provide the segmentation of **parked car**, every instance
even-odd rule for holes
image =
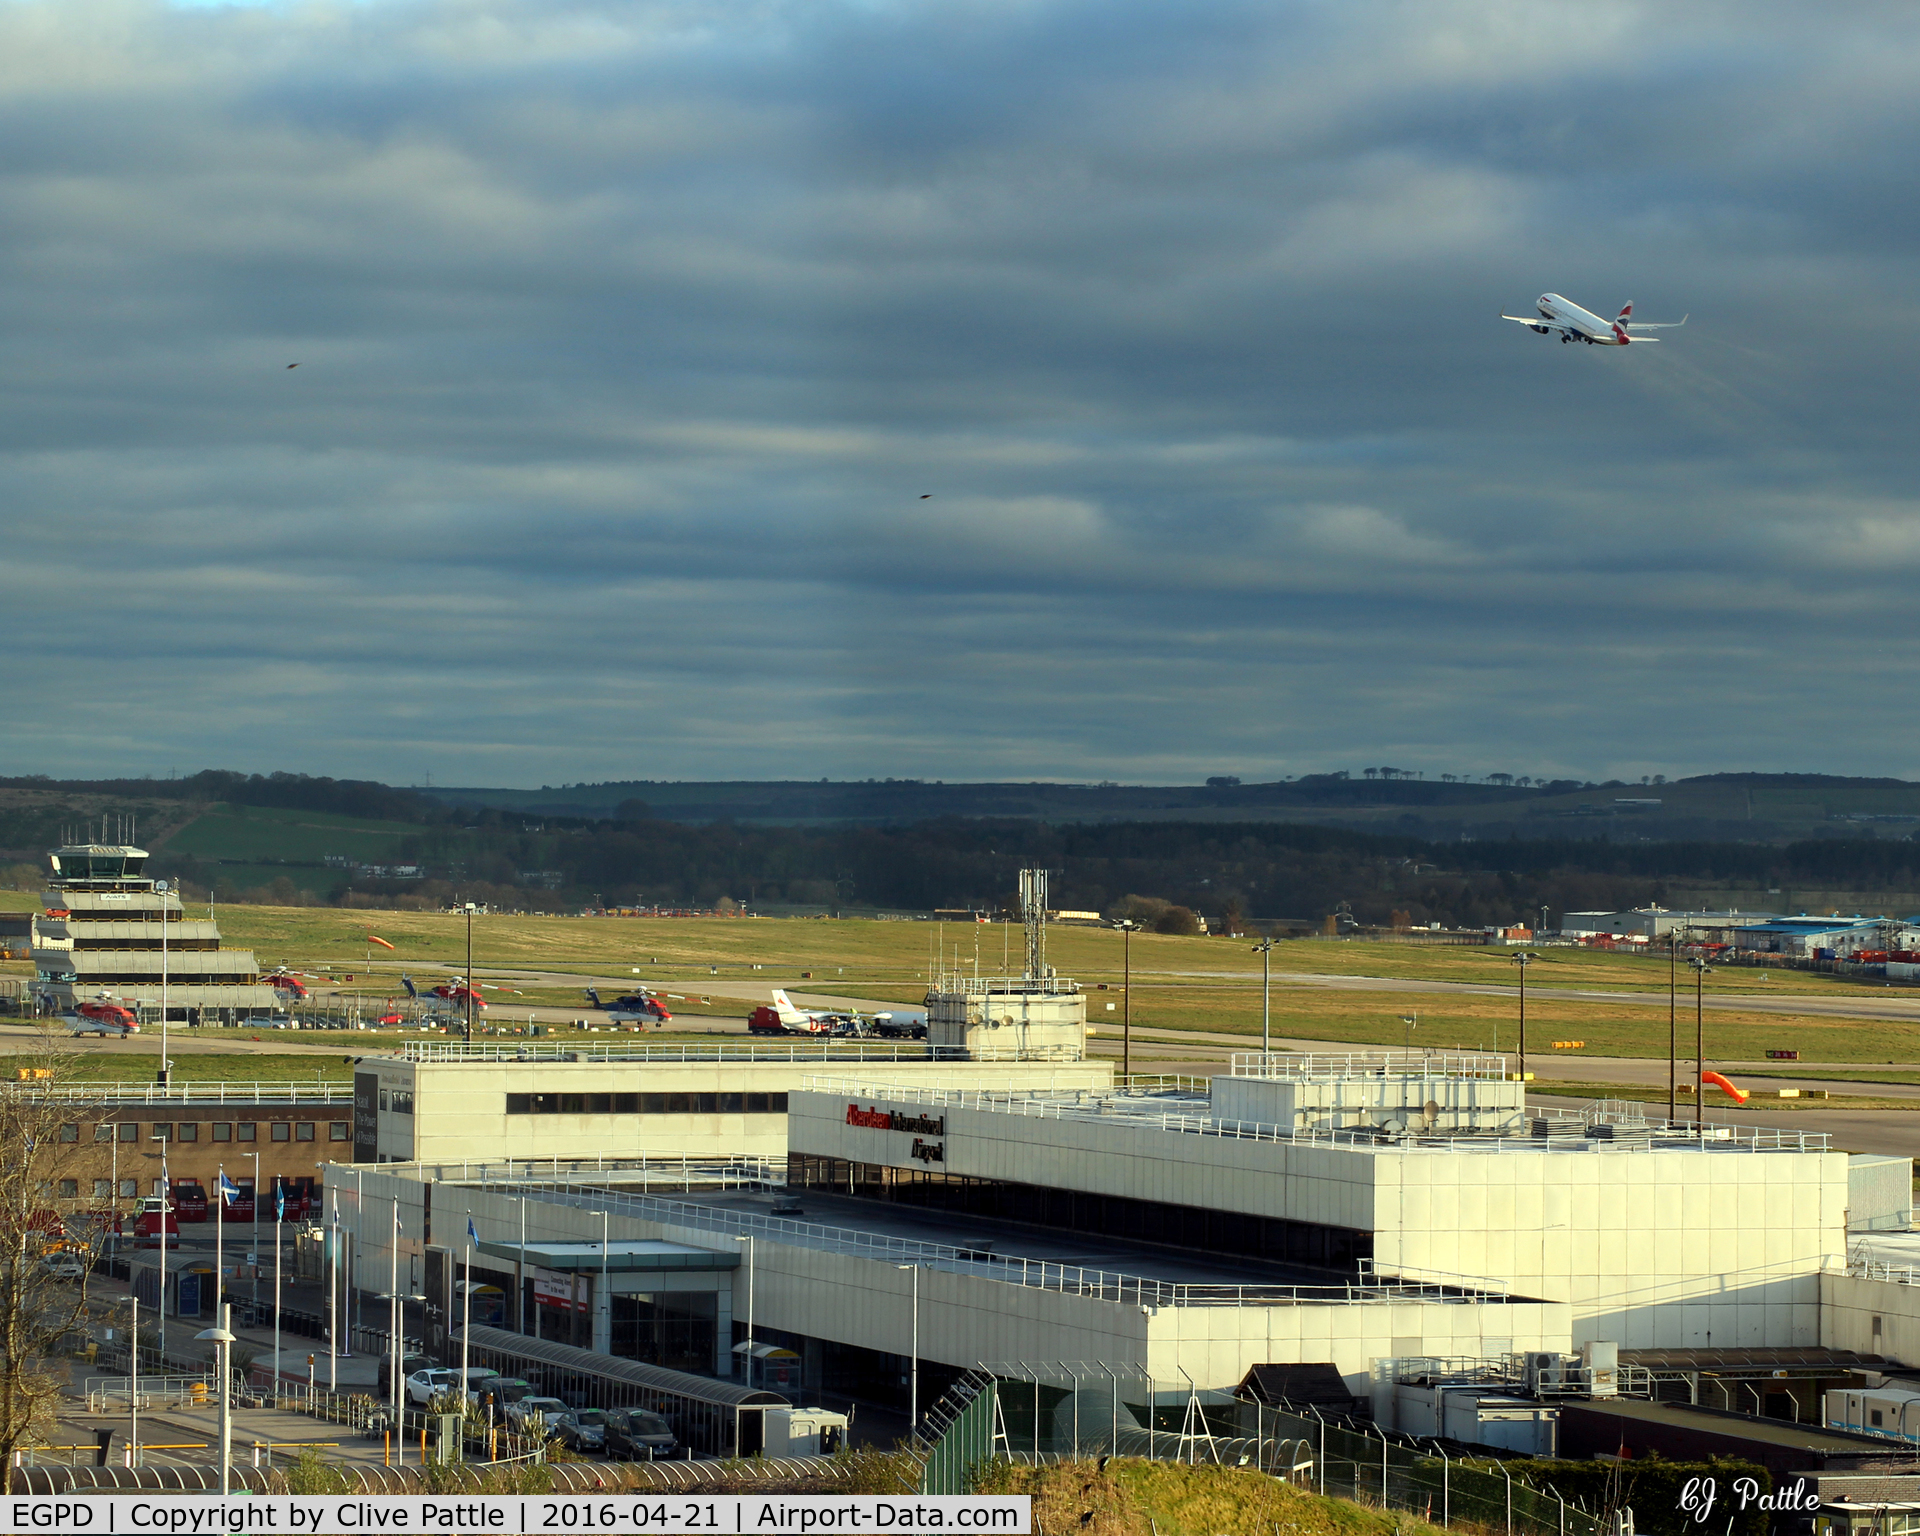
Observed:
[[[660,1414],[636,1408],[611,1410],[606,1413],[605,1447],[607,1454],[625,1459],[640,1460],[666,1458],[677,1449],[677,1439],[668,1421]]]
[[[606,1450],[607,1416],[604,1410],[589,1408],[568,1410],[547,1420],[548,1430],[570,1450],[585,1454],[597,1454]]]
[[[528,1396],[506,1406],[507,1418],[518,1428],[524,1430],[530,1428],[529,1421],[538,1418],[550,1428],[554,1420],[571,1412],[568,1404],[558,1398],[547,1396]]]
[[[416,1406],[426,1406],[435,1396],[457,1391],[460,1373],[456,1368],[429,1367],[414,1371],[405,1378],[409,1402]]]

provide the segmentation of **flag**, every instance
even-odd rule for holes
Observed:
[[[477,1247],[479,1242],[473,1219],[470,1214],[467,1221],[467,1233],[470,1246]]]
[[[284,1184],[276,1184],[275,1194],[276,1216],[277,1221],[284,1221],[286,1200],[286,1193]]]
[[[219,1175],[218,1187],[220,1196],[226,1203],[230,1204],[239,1197],[240,1191],[237,1185],[221,1171]]]
[[[395,950],[396,946],[388,941],[370,933],[366,937],[368,943],[378,945],[391,951]]]

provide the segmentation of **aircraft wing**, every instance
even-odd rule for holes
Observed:
[[[1684,316],[1681,322],[1656,323],[1652,322],[1627,322],[1625,328],[1630,331],[1670,328],[1678,328],[1686,324],[1690,316]]]
[[[1538,316],[1516,316],[1500,313],[1499,318],[1537,328],[1542,327],[1555,330],[1564,330],[1568,328]]]

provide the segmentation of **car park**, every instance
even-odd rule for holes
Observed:
[[[665,1416],[643,1409],[631,1408],[610,1410],[606,1413],[605,1450],[608,1455],[633,1460],[661,1459],[672,1455],[679,1445],[673,1430]]]

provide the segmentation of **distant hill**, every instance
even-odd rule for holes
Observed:
[[[155,852],[153,872],[220,901],[438,907],[458,898],[523,909],[572,910],[591,904],[916,911],[1007,902],[1021,867],[1049,867],[1060,906],[1105,911],[1132,895],[1177,902],[1211,917],[1319,919],[1344,907],[1362,921],[1488,922],[1654,901],[1719,908],[1920,911],[1920,784],[1814,775],[1714,774],[1671,784],[1467,783],[1380,776],[1319,775],[1275,784],[1174,786],[893,783],[616,783],[543,790],[415,789],[287,774],[199,773],[188,779],[103,781],[0,780],[0,876],[20,890],[38,890],[48,850],[65,836],[136,837]]]
[[[431,787],[415,792],[443,805],[592,820],[622,817],[777,826],[894,826],[949,817],[1030,819],[1065,825],[1125,821],[1245,822],[1278,821],[1394,832],[1435,840],[1459,837],[1581,838],[1781,842],[1818,835],[1901,834],[1920,826],[1920,783],[1804,774],[1722,773],[1659,784],[1572,781],[1493,783],[1363,775],[1323,774],[1270,783],[1217,782],[1192,786],[1032,783],[945,783],[914,780],[826,781],[626,781],[531,790]]]

